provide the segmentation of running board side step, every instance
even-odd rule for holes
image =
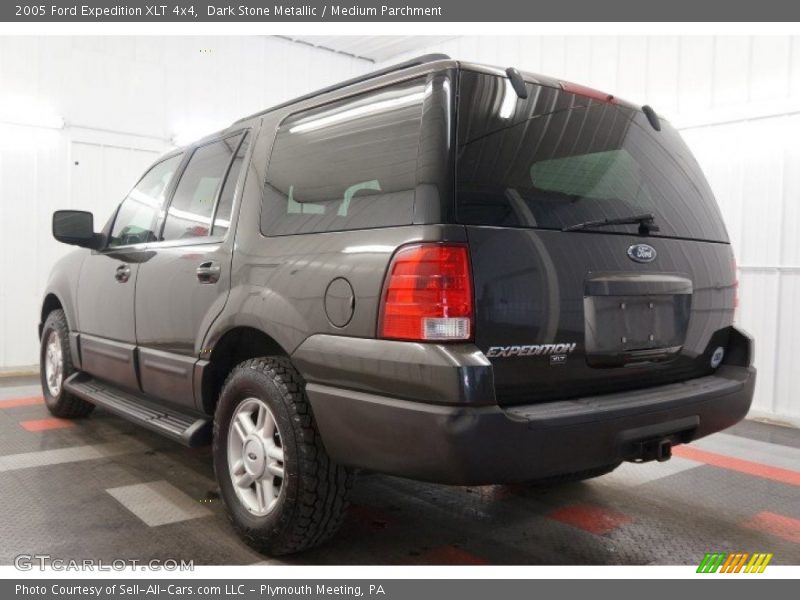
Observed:
[[[64,389],[84,400],[101,407],[117,415],[189,447],[208,445],[211,441],[212,421],[161,407],[132,393],[120,390],[112,385],[95,379],[84,373],[75,373],[64,382]]]

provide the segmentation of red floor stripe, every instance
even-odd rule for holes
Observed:
[[[621,526],[631,522],[631,518],[623,514],[596,506],[581,504],[577,504],[558,509],[547,516],[553,519],[598,535],[603,535]]]
[[[48,419],[29,420],[20,422],[20,425],[25,429],[31,432],[36,432],[55,429],[73,427],[75,426],[74,422],[69,420],[56,418],[46,418]]]
[[[448,545],[432,549],[422,554],[416,558],[415,562],[421,564],[446,565],[485,565],[490,564],[488,561],[457,546]]]
[[[672,453],[677,456],[691,460],[697,461],[721,468],[735,471],[800,487],[800,472],[762,464],[715,453],[684,445],[673,447]]]
[[[12,398],[13,399],[0,400],[0,410],[8,408],[14,408],[16,407],[43,404],[44,400],[42,396],[34,396],[36,397]]]
[[[743,523],[744,527],[768,533],[789,541],[800,544],[800,520],[785,516],[769,512],[761,512],[754,516],[754,517]]]

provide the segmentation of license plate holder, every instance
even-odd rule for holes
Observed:
[[[624,364],[628,362],[662,360],[679,352],[684,341],[689,322],[691,294],[654,294],[650,295],[616,295],[588,296],[584,297],[586,360],[598,364]]]

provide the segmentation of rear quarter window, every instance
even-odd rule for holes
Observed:
[[[277,235],[373,228],[406,225],[413,222],[418,150],[425,88],[425,80],[415,80],[293,115],[286,119],[278,129],[269,165],[261,217],[261,231],[266,235]]]

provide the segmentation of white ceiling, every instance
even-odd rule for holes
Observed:
[[[385,61],[406,53],[414,51],[425,53],[425,49],[432,45],[451,39],[456,36],[278,36],[298,43],[302,43],[336,52],[351,55],[378,63]]]

